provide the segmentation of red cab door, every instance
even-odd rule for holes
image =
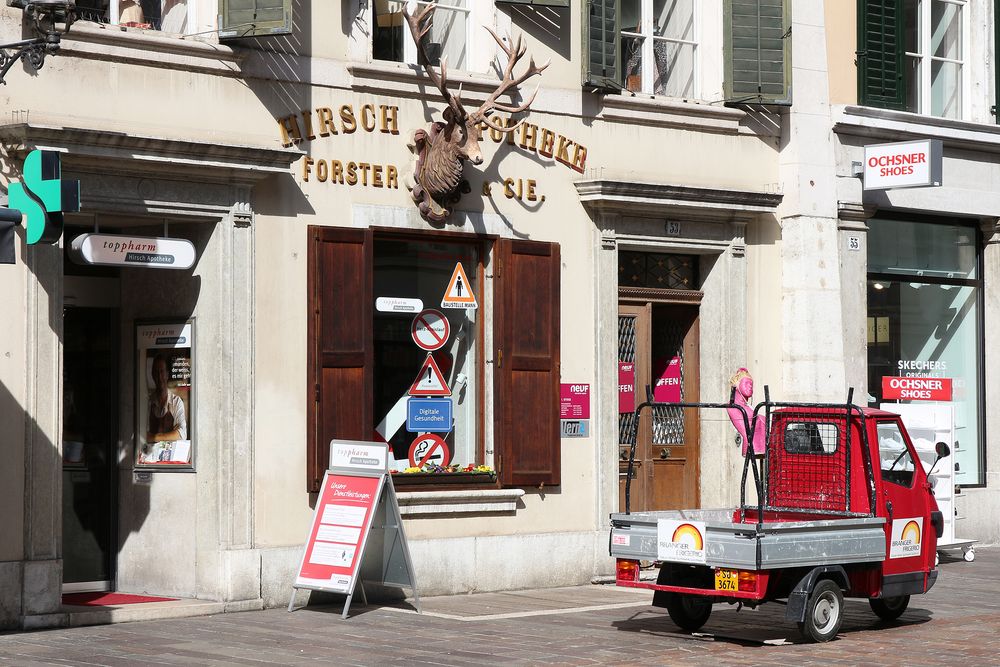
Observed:
[[[926,574],[934,568],[937,536],[931,522],[931,512],[937,510],[925,473],[906,432],[898,417],[876,419],[875,426],[880,480],[878,484],[877,513],[886,518],[886,559],[883,564],[883,598],[926,591]]]

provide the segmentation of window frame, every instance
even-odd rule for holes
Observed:
[[[442,9],[448,4],[449,11],[463,11],[468,12],[466,20],[467,62],[461,67],[449,60],[448,65],[448,73],[463,72],[483,74],[488,73],[498,51],[495,47],[491,48],[493,41],[482,27],[489,26],[501,35],[510,29],[509,21],[500,21],[504,14],[496,11],[495,4],[487,0],[466,0],[468,7],[450,9],[449,0],[443,0]],[[355,22],[354,37],[367,45],[367,60],[371,63],[400,63],[412,66],[418,65],[416,46],[405,23],[402,27],[403,37],[403,61],[387,60],[375,57],[374,48],[375,2],[368,2],[363,14],[367,25],[361,27]],[[406,5],[412,16],[418,5],[429,5],[434,0],[386,0],[391,4]]]
[[[912,489],[917,478],[916,468],[920,463],[920,459],[912,449],[898,422],[893,419],[880,419],[875,422],[877,443],[879,454],[879,463],[880,475],[883,483],[889,483],[901,488]],[[899,435],[903,446],[903,450],[892,465],[902,459],[904,454],[908,456],[910,463],[910,469],[896,471],[897,473],[910,472],[909,483],[904,483],[886,475],[894,471],[885,469],[882,457],[882,441],[879,435],[879,429],[885,426],[894,427]]]
[[[626,60],[622,58],[622,92],[678,99],[700,99],[701,89],[701,54],[700,43],[696,38],[701,37],[702,7],[700,0],[691,0],[694,41],[655,35],[655,23],[654,0],[640,0],[640,32],[628,31],[622,24],[618,37],[618,48],[622,51],[625,39],[641,39],[641,64],[640,75],[642,84],[640,91],[629,91],[626,85],[627,73]],[[678,97],[655,93],[654,82],[655,45],[657,41],[678,44],[691,45],[693,49],[692,91],[689,95]],[[669,3],[677,0],[664,0]]]
[[[916,40],[919,52],[906,51],[905,16],[898,17],[904,22],[904,38],[900,46],[903,55],[904,67],[907,74],[904,78],[904,104],[909,102],[909,65],[912,60],[917,60],[920,84],[916,110],[909,111],[923,115],[960,120],[967,120],[970,106],[971,85],[969,73],[970,7],[968,0],[915,0],[919,9]],[[932,9],[935,2],[959,7],[960,58],[956,59],[934,56],[931,49],[932,43]],[[934,115],[933,110],[932,71],[934,62],[944,62],[958,65],[960,73],[959,91],[962,96],[957,116]]]

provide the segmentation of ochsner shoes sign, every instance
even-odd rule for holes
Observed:
[[[864,190],[871,190],[931,186],[940,186],[942,182],[942,145],[940,140],[922,140],[907,142],[871,145],[865,147],[863,171]]]
[[[70,255],[73,260],[82,264],[140,267],[183,270],[192,267],[196,258],[196,252],[192,243],[184,239],[128,236],[124,235],[84,234],[73,239],[70,249]]]

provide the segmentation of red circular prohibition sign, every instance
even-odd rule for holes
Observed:
[[[450,323],[444,314],[434,309],[427,309],[420,312],[411,323],[411,336],[417,346],[426,351],[434,351],[444,346],[450,335]]]
[[[431,433],[416,436],[409,449],[409,462],[412,467],[422,467],[429,462],[442,466],[448,466],[451,454],[445,441],[438,435]],[[442,462],[434,462],[430,460],[440,458]]]

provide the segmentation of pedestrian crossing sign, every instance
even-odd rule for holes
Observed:
[[[468,279],[461,262],[457,262],[441,303],[441,308],[451,308],[474,309],[478,308],[478,304]]]

